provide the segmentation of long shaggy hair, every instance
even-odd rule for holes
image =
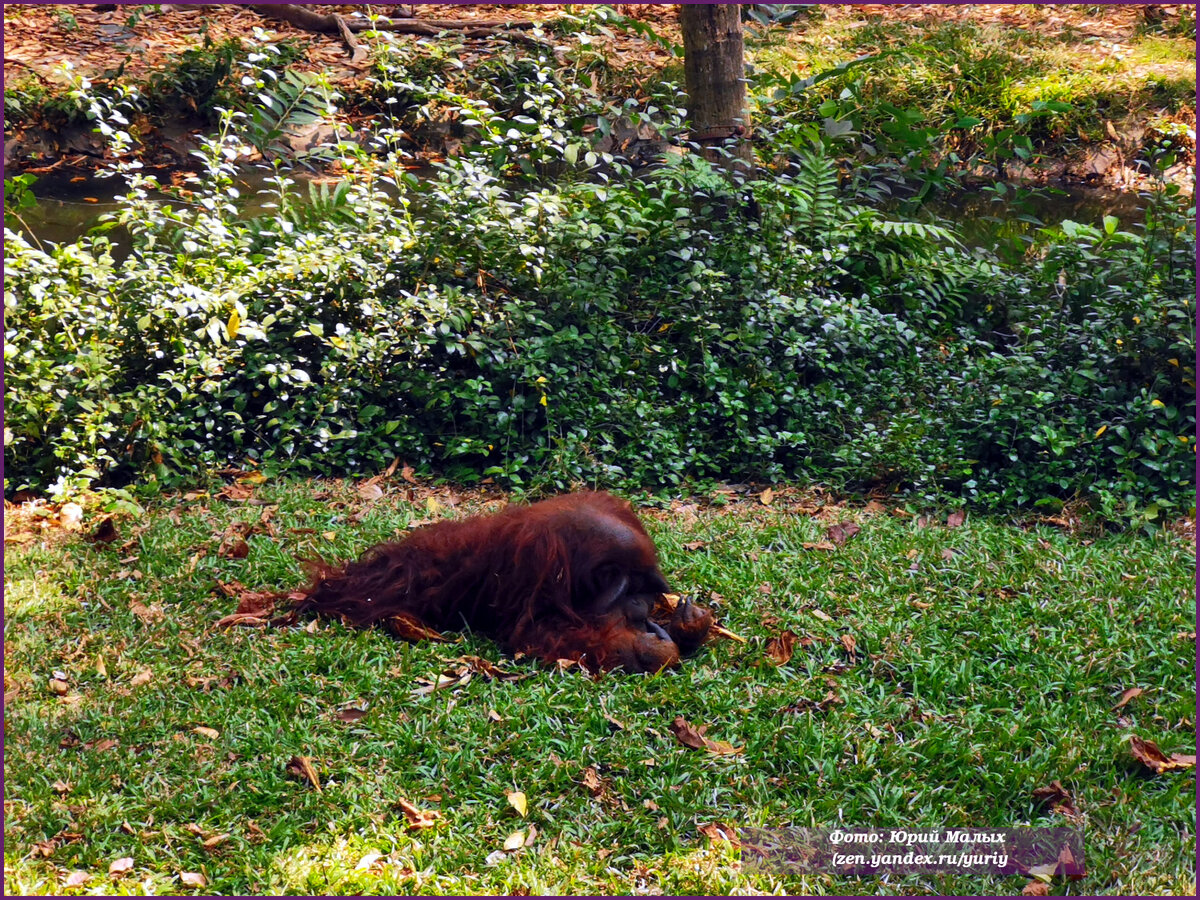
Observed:
[[[398,619],[440,631],[470,629],[492,637],[508,650],[547,659],[577,658],[599,667],[651,671],[678,663],[680,654],[696,648],[707,632],[712,616],[694,605],[662,627],[650,618],[657,598],[669,589],[659,569],[655,546],[629,505],[607,493],[583,493],[562,496],[528,506],[513,506],[493,515],[439,523],[416,530],[399,541],[379,544],[345,567],[320,566],[310,590],[296,609],[340,618],[354,626],[386,625]]]

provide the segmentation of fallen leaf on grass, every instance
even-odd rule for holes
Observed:
[[[437,811],[419,809],[405,799],[401,798],[397,801],[397,806],[403,811],[407,820],[407,827],[412,830],[434,827],[441,817],[441,813]]]
[[[523,817],[527,814],[527,799],[525,794],[520,791],[515,791],[506,793],[506,798],[509,804]]]
[[[598,796],[603,793],[604,787],[603,782],[594,766],[588,766],[584,771],[581,781],[581,783],[589,792],[593,797]]]
[[[698,830],[709,839],[711,843],[726,842],[731,844],[736,848],[740,848],[740,841],[736,829],[726,824],[719,822],[698,825]]]
[[[836,546],[832,543],[828,541],[822,541],[818,542],[802,542],[802,548],[806,550],[811,550],[832,551],[836,550]]]
[[[946,526],[949,528],[954,528],[962,526],[965,523],[966,515],[965,511],[961,510],[957,510],[948,514],[946,521]]]
[[[371,869],[378,860],[384,857],[380,851],[372,851],[367,853],[359,860],[355,866],[355,871],[365,871]]]
[[[119,533],[114,523],[113,517],[109,516],[104,519],[91,534],[88,539],[94,543],[109,544],[119,539]]]
[[[182,884],[191,887],[205,887],[207,884],[207,879],[202,873],[196,872],[182,872],[179,877]]]
[[[71,789],[71,783],[59,780],[52,783],[52,789],[57,793],[63,794],[68,793]]]
[[[1079,811],[1075,806],[1069,793],[1058,780],[1054,780],[1049,785],[1035,789],[1032,794],[1035,799],[1051,807],[1052,811],[1071,817],[1079,816]]]
[[[1021,896],[1049,896],[1050,892],[1049,886],[1046,882],[1036,879],[1028,882],[1021,891]]]
[[[693,749],[704,749],[716,755],[731,755],[741,753],[743,748],[733,747],[729,742],[712,740],[705,735],[709,725],[694,726],[681,716],[677,716],[668,728],[681,744]]]
[[[777,637],[773,637],[768,642],[765,652],[775,665],[780,666],[784,665],[791,660],[797,638],[796,634],[790,630],[785,630]]]
[[[1144,693],[1143,689],[1136,687],[1127,689],[1123,692],[1119,700],[1114,707],[1114,709],[1121,709],[1132,700]]]
[[[253,495],[254,491],[252,487],[240,484],[230,484],[225,486],[217,493],[216,497],[222,499],[233,501],[241,501],[249,499]]]
[[[830,616],[819,609],[813,609],[812,614],[819,619],[826,622],[830,622],[833,621],[831,616]]]
[[[772,503],[774,496],[774,492],[772,488],[768,487],[759,494],[759,499],[763,506],[768,506]]]
[[[303,756],[292,756],[285,769],[289,775],[306,780],[319,792],[322,792],[319,778],[310,758]]]
[[[192,732],[203,737],[214,740],[219,737],[219,732],[215,729],[203,726],[197,726],[192,729]]]
[[[702,540],[698,540],[686,543],[683,546],[685,550],[692,551],[697,551],[707,546],[707,542]]]
[[[1134,735],[1129,738],[1131,752],[1134,757],[1157,774],[1172,770],[1194,768],[1196,764],[1196,755],[1190,754],[1173,753],[1169,757],[1154,743]]]
[[[219,558],[236,559],[243,559],[248,557],[250,550],[249,546],[244,539],[237,537],[228,537],[222,541],[218,549],[217,554]]]
[[[839,639],[842,645],[850,657],[853,658],[856,653],[856,640],[852,635],[846,634],[842,634]]]
[[[70,873],[64,880],[64,886],[75,887],[81,886],[87,883],[91,876],[87,871],[77,870]]]
[[[48,682],[48,690],[54,695],[62,696],[68,693],[70,687],[67,681],[57,678],[51,678]]]
[[[252,626],[261,626],[267,624],[267,620],[275,610],[275,605],[280,596],[276,591],[250,591],[237,581],[226,583],[218,581],[216,586],[228,596],[238,598],[237,611],[218,620],[217,627],[225,627],[235,625]]]
[[[401,639],[416,642],[425,640],[437,642],[448,642],[452,641],[439,632],[425,625],[415,618],[406,614],[399,614],[390,617],[383,622],[384,628],[393,635]]]
[[[133,867],[134,862],[131,857],[124,857],[116,860],[110,864],[108,871],[110,875],[119,875],[130,871]]]
[[[361,719],[367,714],[366,710],[353,707],[348,707],[335,711],[334,718],[341,722],[352,723]]]
[[[129,606],[130,611],[141,621],[151,623],[165,620],[165,614],[161,605],[155,604],[147,606],[137,600],[131,600]]]
[[[145,669],[132,677],[130,681],[130,687],[138,687],[148,683],[153,679],[153,672],[149,669]]]
[[[521,848],[524,844],[525,840],[525,832],[521,831],[517,831],[509,835],[505,840],[503,844],[503,849],[508,852],[511,852]]]
[[[362,499],[369,501],[375,501],[380,499],[385,495],[382,489],[373,479],[358,485],[357,492]]]
[[[828,527],[826,533],[827,538],[836,545],[842,545],[852,537],[861,531],[860,526],[853,522],[841,522]]]
[[[400,474],[402,479],[407,482],[414,485],[418,484],[413,467],[405,465],[400,470]]]

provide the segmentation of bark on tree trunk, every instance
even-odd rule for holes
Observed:
[[[703,147],[706,157],[728,169],[749,172],[753,161],[752,147],[749,141],[749,123],[745,89],[743,32],[739,4],[688,4],[680,6],[680,20],[685,51],[685,77],[692,140]],[[727,157],[717,151],[722,146],[733,156]]]

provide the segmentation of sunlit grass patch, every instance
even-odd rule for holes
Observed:
[[[785,491],[770,503],[736,499],[727,510],[679,503],[644,515],[676,589],[713,604],[723,625],[748,640],[712,642],[679,670],[654,676],[586,676],[504,659],[488,640],[462,635],[452,644],[410,644],[328,623],[284,629],[216,629],[235,603],[216,582],[291,589],[304,582],[299,556],[349,556],[436,513],[462,515],[495,502],[409,503],[397,488],[370,504],[350,486],[283,482],[258,488],[251,503],[205,496],[158,505],[142,521],[121,521],[124,552],[71,539],[52,548],[35,543],[9,549],[6,578],[21,605],[6,634],[6,885],[11,892],[423,893],[721,893],[879,890],[873,881],[744,874],[733,849],[706,836],[709,826],[989,826],[1070,824],[1035,800],[1031,791],[1059,779],[1071,793],[1087,832],[1089,873],[1080,890],[1185,891],[1192,882],[1192,773],[1148,774],[1130,757],[1126,738],[1135,733],[1173,752],[1191,746],[1195,654],[1191,547],[1168,533],[1079,536],[972,515],[958,528],[883,506],[843,506]],[[904,892],[978,893],[1020,889],[1016,880],[939,876],[888,885]],[[469,655],[494,660],[518,679],[491,681],[479,674],[432,693],[422,687]],[[219,557],[221,537],[232,522],[261,522],[267,509],[274,533],[253,534],[245,560]],[[685,749],[670,731],[677,715],[737,749],[728,755]],[[797,636],[792,658],[776,665],[766,644],[787,631]],[[830,527],[851,521],[862,529],[837,545]],[[506,797],[515,790],[527,797],[523,814]],[[55,673],[65,678],[65,695],[47,687]],[[109,876],[110,865],[128,857],[132,868]],[[1131,686],[1144,693],[1114,709]],[[309,759],[317,785],[296,767]]]

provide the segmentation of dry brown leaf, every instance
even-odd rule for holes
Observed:
[[[202,840],[201,844],[204,849],[210,851],[214,850],[229,839],[230,835],[227,833],[221,833]]]
[[[137,600],[131,600],[129,606],[131,612],[140,620],[144,622],[158,622],[164,620],[165,614],[160,604],[154,604],[150,606],[146,606]]]
[[[1033,798],[1051,807],[1052,811],[1057,812],[1072,818],[1079,815],[1079,810],[1075,807],[1071,795],[1058,780],[1054,780],[1047,786],[1038,788],[1033,791]]]
[[[705,735],[709,725],[694,726],[681,716],[677,716],[668,728],[681,744],[693,749],[704,749],[716,755],[731,755],[741,753],[743,748],[735,747],[727,742],[712,740]]]
[[[305,756],[292,756],[285,769],[289,775],[306,780],[320,793],[322,790],[319,778],[310,758]]]
[[[57,793],[63,794],[67,793],[71,790],[71,786],[70,782],[60,781],[62,780],[56,780],[52,785],[52,789]]]
[[[731,843],[734,847],[740,847],[740,841],[736,829],[726,824],[719,822],[700,824],[697,829],[714,844],[721,842]]]
[[[203,726],[197,726],[192,729],[192,732],[203,737],[215,740],[219,737],[219,732],[215,729]]]
[[[110,875],[120,875],[133,869],[134,862],[131,857],[124,857],[116,860],[111,863],[108,871]]]
[[[138,687],[148,683],[153,679],[153,672],[149,669],[144,669],[133,676],[130,682],[130,687]]]
[[[832,543],[828,541],[821,541],[817,542],[802,542],[802,548],[806,550],[811,550],[832,551],[836,550],[836,546]]]
[[[834,544],[839,546],[861,531],[860,526],[853,522],[841,522],[828,527],[826,533],[828,539]]]
[[[85,748],[98,752],[103,752],[114,748],[119,745],[119,741],[115,739],[106,739],[96,742],[92,742],[85,744]]]
[[[774,498],[774,492],[772,488],[768,487],[759,494],[759,499],[762,505],[769,506],[772,502]]]
[[[411,830],[416,830],[434,827],[441,818],[441,812],[433,810],[421,810],[405,799],[401,798],[397,801],[397,805],[404,812],[407,822],[407,827]]]
[[[419,484],[415,476],[415,470],[410,466],[406,465],[401,468],[400,473],[403,480],[414,485]]]
[[[589,766],[585,768],[581,781],[581,784],[587,789],[592,796],[599,796],[604,790],[603,782],[594,766]]]
[[[856,640],[852,635],[846,634],[842,634],[839,639],[842,645],[850,656],[854,658],[856,651]]]
[[[366,711],[362,709],[353,707],[348,707],[335,711],[334,718],[341,722],[352,723],[361,719],[366,715]]]
[[[962,526],[965,522],[966,514],[964,510],[956,510],[948,514],[945,525],[949,528],[954,528]]]
[[[707,729],[708,725],[702,725],[697,728],[681,716],[677,716],[668,728],[682,745],[695,749],[704,749],[707,741],[703,734]]]
[[[57,678],[51,678],[48,682],[48,690],[53,694],[60,696],[66,695],[69,691],[70,687],[67,681]]]
[[[795,633],[790,630],[785,630],[778,637],[774,637],[769,640],[765,652],[775,665],[780,666],[787,664],[792,658],[797,637]]]
[[[1133,699],[1145,693],[1140,687],[1134,687],[1128,689],[1123,692],[1119,700],[1114,707],[1114,709],[1121,709]]]
[[[253,496],[254,491],[252,486],[240,484],[230,484],[225,486],[217,493],[216,497],[233,501],[239,501],[246,500]]]
[[[74,870],[64,880],[64,886],[75,887],[81,886],[87,883],[91,876],[87,871],[79,870]]]
[[[190,887],[205,887],[207,884],[207,879],[202,873],[196,872],[182,872],[179,876],[181,883]]]
[[[113,519],[110,515],[104,519],[91,534],[88,539],[94,543],[108,544],[115,542],[120,536]]]
[[[357,492],[362,499],[369,501],[376,501],[383,497],[384,493],[381,487],[372,480],[359,484],[357,488]]]
[[[1021,892],[1021,896],[1050,896],[1050,889],[1047,883],[1039,879],[1032,879],[1023,888]]]
[[[446,637],[439,632],[425,625],[412,616],[404,614],[400,614],[390,617],[382,623],[388,632],[401,639],[415,642],[425,640],[439,642],[450,642],[451,639]]]
[[[833,621],[832,617],[825,613],[819,609],[813,609],[812,614],[819,619],[823,621],[829,622]]]
[[[217,557],[231,559],[243,559],[249,556],[250,548],[246,541],[240,538],[234,537],[223,540],[217,551]]]
[[[1174,753],[1168,756],[1154,743],[1134,735],[1129,738],[1131,753],[1137,760],[1153,770],[1158,774],[1168,771],[1181,769],[1194,768],[1196,764],[1196,756],[1192,754],[1186,754]]]
[[[703,540],[698,540],[686,543],[683,546],[685,550],[692,551],[697,551],[707,546],[707,542]]]

